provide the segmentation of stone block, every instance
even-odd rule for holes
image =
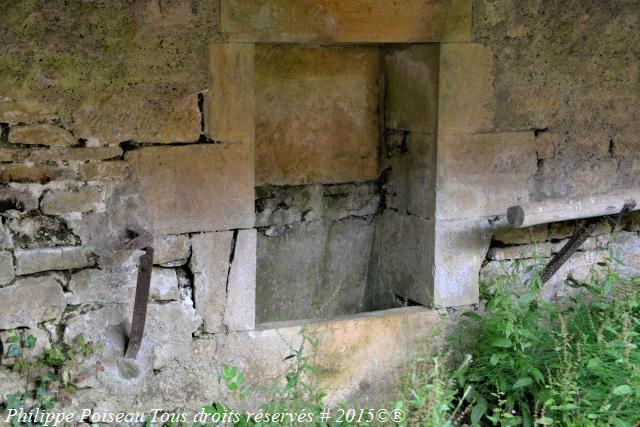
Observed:
[[[178,278],[175,269],[167,268],[161,268],[155,267],[152,271],[150,290],[150,299],[158,301],[172,301],[179,300],[180,296],[178,285]]]
[[[440,49],[438,119],[438,130],[439,134],[462,133],[471,133],[492,130],[494,126],[496,100],[493,85],[494,78],[493,65],[493,54],[490,48],[480,44],[470,43],[463,44],[441,44]]]
[[[210,85],[205,97],[205,131],[208,137],[217,141],[239,143],[253,143],[255,134],[255,52],[254,45],[250,43],[214,43],[209,46],[209,59]]]
[[[417,132],[435,134],[437,130],[438,114],[438,86],[439,78],[438,74],[440,55],[439,45],[414,45],[407,47],[389,49],[384,53],[385,75],[385,127],[393,129],[399,129]]]
[[[278,185],[295,184],[357,182],[372,180],[378,176],[378,112],[379,96],[378,92],[379,50],[373,47],[325,47],[313,48],[256,46],[256,92],[257,100],[256,131],[256,180],[259,185],[270,184]]]
[[[618,171],[618,160],[613,158],[607,159],[583,160],[551,159],[545,160],[540,163],[534,182],[533,197],[537,200],[542,200],[548,198],[576,197],[607,192],[616,186]]]
[[[611,240],[609,247],[614,255],[622,260],[622,265],[615,267],[623,274],[628,277],[640,276],[640,236],[635,232],[620,231],[611,235]]]
[[[546,131],[536,135],[536,146],[537,157],[539,160],[553,158],[555,153],[554,135],[547,131]]]
[[[88,267],[94,264],[95,260],[92,254],[88,248],[76,246],[71,247],[67,246],[63,247],[24,249],[19,249],[15,250],[16,272],[19,275],[31,274],[45,271],[60,270],[67,270]]]
[[[147,93],[140,93],[133,91],[118,94],[91,101],[80,106],[74,113],[74,121],[75,135],[80,138],[88,139],[92,138],[111,145],[126,141],[154,143],[195,142],[199,139],[201,131],[201,120],[198,104],[198,94],[193,94],[178,96],[151,96]]]
[[[533,132],[515,132],[511,133],[491,133],[471,135],[439,135],[437,159],[437,195],[436,218],[441,219],[456,219],[505,214],[508,207],[516,204],[529,202],[530,193],[530,181],[536,172],[537,163]]]
[[[28,160],[32,162],[63,161],[81,161],[104,160],[121,157],[123,152],[120,147],[115,146],[111,147],[94,147],[64,148],[36,149],[32,150],[29,155]]]
[[[170,235],[166,236],[161,236],[154,239],[154,258],[153,263],[157,265],[170,266],[176,266],[185,264],[190,254],[190,244],[188,235]]]
[[[29,155],[29,150],[20,148],[0,148],[0,163],[9,162],[20,162],[26,159]]]
[[[13,280],[15,276],[13,256],[11,252],[5,251],[0,251],[0,286],[5,285],[9,283]]]
[[[37,122],[49,119],[55,117],[55,110],[50,106],[31,100],[16,100],[8,98],[0,98],[0,122],[4,123],[13,124]]]
[[[226,230],[238,228],[252,228],[255,222],[254,205],[254,165],[253,146],[246,144],[204,144],[200,145],[161,147],[151,147],[127,152],[126,159],[131,165],[138,182],[140,198],[156,235],[192,232]]]
[[[17,280],[13,285],[0,288],[0,329],[9,329],[21,327],[34,327],[41,322],[58,318],[65,309],[65,300],[62,288],[54,278],[44,276]]]
[[[67,146],[76,144],[77,140],[73,135],[64,129],[50,124],[33,124],[29,125],[20,125],[11,127],[9,134],[8,141],[14,144],[40,145],[55,146]]]
[[[8,224],[13,240],[15,247],[20,248],[52,247],[56,246],[74,246],[80,243],[80,239],[70,230],[65,221],[58,217],[34,214],[13,218]]]
[[[226,336],[217,356],[221,362],[234,366],[246,373],[250,386],[258,386],[267,378],[281,378],[286,371],[293,367],[294,360],[282,361],[299,348],[302,335],[300,330],[304,327],[305,334],[319,342],[312,352],[305,353],[321,375],[317,375],[318,387],[326,392],[328,397],[325,403],[329,405],[356,400],[362,404],[371,404],[383,402],[396,390],[402,371],[401,367],[415,355],[434,350],[441,341],[445,322],[441,320],[437,312],[420,307],[407,308],[348,316],[324,322],[291,325],[286,322],[264,325],[267,329],[249,332],[234,332]],[[367,390],[366,397],[363,400],[363,390]]]
[[[91,186],[85,186],[73,191],[58,190],[45,193],[41,202],[41,208],[43,212],[48,215],[61,215],[73,213],[83,213],[95,210],[99,210],[102,204],[102,194],[99,188]]]
[[[87,341],[100,342],[103,346],[99,351],[98,357],[103,361],[105,361],[124,356],[127,336],[130,328],[130,318],[131,314],[127,308],[123,305],[110,305],[110,306],[89,311],[70,318],[67,322],[64,332],[63,341],[71,346],[80,335]],[[146,317],[151,320],[149,311]]]
[[[30,211],[38,208],[38,204],[39,194],[23,189],[5,186],[7,187],[0,187],[0,204],[3,210]]]
[[[506,260],[525,259],[537,257],[543,257],[547,258],[551,256],[552,249],[552,245],[549,241],[534,245],[520,245],[505,247],[495,247],[488,250],[487,258],[491,260],[500,260],[498,261]]]
[[[492,227],[486,220],[478,219],[468,219],[470,220],[435,221],[434,279],[433,305],[437,307],[446,307],[476,304],[479,298],[479,291],[478,280],[480,271],[491,241]]]
[[[319,0],[312,3],[293,0],[251,0],[239,2],[231,0],[222,0],[221,5],[221,23],[222,31],[230,33],[230,39],[234,41],[252,41],[282,43],[362,43],[373,42],[386,43],[460,41],[468,41],[471,36],[471,0],[438,0],[434,1],[408,0],[399,5],[392,0],[371,0],[365,4],[358,2],[346,2],[338,0]]]
[[[255,229],[249,230],[238,230],[236,238],[233,259],[229,272],[224,320],[225,325],[229,331],[254,330],[256,321],[256,267],[257,245],[257,234]]]
[[[154,369],[161,369],[175,359],[192,351],[193,334],[201,323],[201,320],[193,308],[178,302],[171,302],[164,304],[150,304],[149,309],[149,319],[145,333],[145,338],[140,350],[140,357],[144,360],[148,354],[151,362],[150,366]]]
[[[504,244],[528,244],[534,242],[542,242],[547,240],[549,232],[549,224],[543,224],[535,226],[517,229],[515,229],[509,226],[499,227],[496,229],[494,234],[493,239]]]
[[[433,304],[434,289],[433,274],[433,266],[435,243],[435,221],[411,215],[406,215],[389,210],[384,210],[382,214],[376,218],[376,227],[370,271],[368,276],[367,291],[367,304],[373,308],[387,308],[386,303],[397,296],[428,306]]]
[[[22,384],[24,380],[22,374],[6,369],[0,369],[0,400],[7,401],[10,395],[16,393],[17,389],[16,384]]]
[[[258,234],[257,309],[257,322],[261,323],[282,320],[317,318],[325,318],[358,312],[362,310],[374,227],[370,219],[350,217],[337,221],[306,221],[272,236],[262,234]]]
[[[204,332],[217,333],[225,332],[223,319],[226,305],[226,291],[233,240],[233,232],[218,232],[216,233],[205,233],[192,236],[191,240],[192,254],[190,266],[194,279],[194,300],[197,313],[204,321]]]
[[[63,167],[41,164],[24,163],[22,164],[12,164],[0,164],[0,182],[5,183],[34,183],[45,184],[51,181],[58,180],[74,180],[77,174],[73,169]]]
[[[109,180],[124,179],[130,176],[130,164],[123,161],[108,161],[106,162],[90,163],[84,164],[79,167],[78,176],[79,179],[85,181],[94,181]]]
[[[108,271],[96,269],[86,269],[73,274],[70,279],[69,284],[69,288],[70,294],[67,295],[67,302],[72,305],[87,304],[106,304],[119,303],[123,304],[130,303],[132,304],[135,292],[135,275],[130,277],[118,275]]]
[[[387,206],[394,208],[403,213],[408,213],[425,218],[434,218],[436,203],[436,135],[411,133],[407,137],[406,148],[405,152],[387,159],[386,165],[391,166],[385,186]]]

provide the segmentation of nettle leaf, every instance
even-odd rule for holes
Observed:
[[[551,418],[547,417],[541,417],[535,421],[535,424],[544,425],[552,425],[554,422],[555,421]]]
[[[482,320],[482,316],[481,316],[477,313],[469,311],[462,313],[463,316],[479,321]]]
[[[501,356],[500,354],[495,354],[494,352],[490,358],[490,364],[493,366],[497,365],[499,363]]]
[[[594,369],[600,366],[601,364],[601,362],[596,356],[588,361],[587,366],[588,369]]]
[[[533,376],[535,380],[539,382],[543,382],[544,380],[544,376],[541,371],[537,368],[536,367],[532,367],[529,371],[532,376]]]
[[[521,378],[520,378],[514,383],[513,388],[522,388],[527,386],[533,383],[533,379],[529,377],[523,377]]]
[[[470,415],[471,419],[472,425],[479,425],[480,421],[485,414],[487,410],[487,403],[483,401],[481,401],[476,404],[472,410]]]
[[[617,387],[613,390],[613,394],[619,396],[630,394],[632,390],[631,391],[631,387],[625,384],[626,385],[621,385]]]
[[[512,344],[510,340],[506,338],[497,338],[493,340],[492,340],[490,344],[491,346],[496,347],[505,348],[509,348],[513,345]]]

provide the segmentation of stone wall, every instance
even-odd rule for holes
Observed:
[[[255,384],[288,368],[284,360],[299,343],[300,325],[273,321],[352,315],[310,326],[321,342],[322,383],[334,402],[356,396],[363,401],[382,397],[381,381],[391,388],[398,366],[440,333],[442,320],[436,311],[420,307],[353,315],[360,311],[410,304],[449,306],[478,303],[478,282],[532,249],[527,244],[534,239],[547,256],[569,235],[571,224],[537,228],[523,236],[499,231],[506,207],[513,203],[594,193],[640,185],[640,116],[640,8],[637,0],[610,2],[583,0],[570,4],[553,1],[465,0],[407,1],[403,9],[388,0],[373,0],[366,14],[346,2],[319,0],[312,16],[297,1],[271,0],[266,13],[258,14],[262,2],[145,0],[137,2],[3,2],[0,6],[2,51],[0,62],[0,338],[4,344],[10,330],[37,337],[39,349],[50,344],[73,342],[80,334],[105,346],[90,360],[69,405],[103,410],[194,409],[226,393],[217,376],[224,362],[241,367]],[[155,253],[147,328],[138,360],[124,359],[140,252],[124,248],[127,227],[144,227],[154,232]],[[639,264],[637,220],[612,234],[603,228],[566,268],[583,271],[613,245],[636,272]],[[0,366],[0,399],[4,398],[26,379],[10,369],[14,362],[4,346]],[[561,295],[564,272],[549,293]]]

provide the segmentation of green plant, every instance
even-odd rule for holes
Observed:
[[[70,394],[77,390],[76,382],[79,378],[72,378],[72,371],[84,362],[85,358],[92,356],[95,350],[101,347],[100,343],[86,342],[82,336],[77,337],[73,345],[57,344],[44,348],[41,355],[30,357],[25,356],[25,350],[34,348],[37,342],[36,338],[30,335],[22,339],[17,331],[13,331],[11,336],[7,340],[8,347],[7,356],[14,358],[13,369],[25,375],[26,379],[23,391],[17,391],[9,395],[4,403],[4,412],[13,409],[27,412],[38,409],[45,411],[51,411],[57,403],[68,400]],[[20,421],[14,417],[11,421],[12,427],[21,425]],[[41,425],[37,423],[31,425]]]
[[[595,265],[588,283],[571,283],[579,290],[576,296],[562,304],[552,305],[541,298],[540,263],[535,261],[526,266],[521,262],[515,262],[513,268],[483,286],[487,300],[484,314],[469,312],[457,337],[458,351],[468,349],[474,359],[459,381],[461,387],[472,387],[471,397],[476,401],[469,419],[475,425],[485,422],[502,426],[562,425],[571,426],[608,425],[633,426],[640,422],[640,350],[640,278],[625,278],[616,273],[615,265],[620,261],[610,254],[609,260]]]
[[[460,384],[459,379],[463,377],[472,359],[468,355],[459,366],[454,369],[449,366],[451,353],[441,353],[430,357],[428,350],[425,355],[421,355],[414,358],[409,367],[407,375],[403,385],[402,394],[403,399],[395,403],[394,408],[407,411],[406,425],[418,425],[426,427],[452,427],[465,417],[470,407],[469,397],[472,389],[467,386],[460,396]]]

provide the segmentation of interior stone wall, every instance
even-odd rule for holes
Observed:
[[[274,0],[269,22],[250,20],[253,1],[235,11],[229,1],[33,1],[1,2],[0,111],[0,339],[4,344],[11,330],[38,338],[36,352],[51,344],[71,343],[81,334],[105,345],[75,376],[81,389],[71,396],[70,407],[117,411],[193,409],[227,393],[217,375],[224,362],[245,369],[252,385],[288,367],[282,360],[299,344],[299,325],[256,329],[256,322],[273,320],[272,309],[291,312],[291,318],[308,317],[281,287],[314,283],[307,308],[330,315],[363,308],[357,300],[388,278],[371,264],[385,251],[402,260],[422,256],[439,268],[417,271],[396,289],[431,274],[452,285],[438,289],[441,306],[477,302],[477,280],[508,256],[509,245],[529,242],[496,236],[506,205],[521,201],[587,194],[640,185],[640,107],[640,5],[637,0],[564,2],[495,0],[407,1],[403,9],[383,0],[373,2],[365,23],[359,10],[329,0],[310,22],[299,2]],[[361,158],[356,173],[341,158],[319,157],[345,174],[338,182],[300,165],[288,181],[274,150],[261,145],[261,137],[273,130],[255,118],[255,112],[286,101],[248,97],[246,89],[262,82],[278,96],[284,90],[253,73],[257,49],[250,43],[227,43],[230,31],[257,22],[264,31],[258,35],[266,42],[344,43],[437,43],[437,98],[410,98],[411,87],[388,92],[408,101],[386,104],[384,147],[380,153],[353,140]],[[374,400],[378,383],[393,383],[398,366],[437,334],[442,321],[436,311],[415,307],[316,324],[324,375],[320,380],[335,401],[352,397]],[[154,229],[156,249],[147,330],[138,361],[123,359],[139,252],[123,249],[124,230],[131,225]],[[418,72],[413,82],[425,77],[412,54],[399,47],[387,62],[357,61],[361,69],[397,65],[396,72]],[[27,379],[11,369],[15,362],[4,345],[0,362],[0,396],[3,400]],[[631,266],[637,266],[637,226],[627,225],[621,249]],[[379,81],[350,79],[352,94]],[[437,121],[430,121],[423,99],[436,100]],[[586,267],[596,255],[589,249],[578,260]],[[547,228],[538,240],[558,243]],[[435,155],[436,170],[419,163]],[[600,235],[587,248],[604,249]],[[269,304],[256,310],[254,293]],[[404,105],[404,114],[393,117],[393,105]],[[282,32],[281,22],[296,23],[295,28]],[[378,298],[369,308],[388,308]],[[274,154],[274,161],[261,163],[260,157]],[[370,167],[374,157],[384,171]],[[431,91],[427,78],[419,90]]]

